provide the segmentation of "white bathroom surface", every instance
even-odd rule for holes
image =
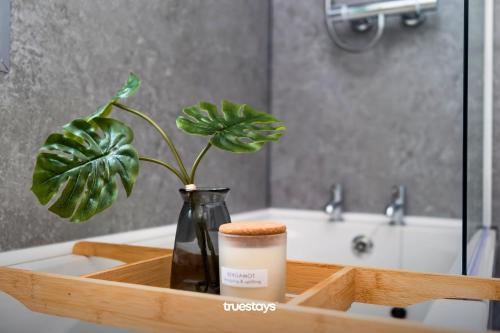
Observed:
[[[287,224],[288,242],[287,258],[310,261],[405,269],[446,273],[452,270],[459,257],[461,245],[461,224],[459,220],[416,217],[406,217],[406,226],[390,226],[386,217],[381,215],[349,213],[344,215],[345,222],[329,222],[327,217],[323,212],[314,211],[283,209],[267,209],[232,215],[233,222],[244,220],[273,220]],[[122,262],[94,257],[90,258],[71,255],[71,249],[75,241],[22,250],[0,253],[0,266],[9,266],[33,270],[73,275],[78,275],[118,265]],[[24,308],[21,304],[2,293],[0,297],[0,332],[26,333],[33,332],[70,332],[74,333],[95,332],[126,332],[125,330],[110,328],[84,322],[34,313]],[[435,302],[422,303],[407,308],[408,319],[433,323],[438,326],[447,326],[447,322],[438,318],[447,318],[440,311],[447,313],[451,311],[456,315],[456,304],[461,303],[460,316],[472,323],[472,327],[484,327],[484,312],[477,309],[477,303],[471,307],[462,301],[452,301],[454,306],[441,305],[435,310],[438,315],[433,315],[430,310]],[[90,240],[105,242],[121,243],[170,248],[174,246],[175,232],[175,225],[168,225],[163,227],[153,228],[94,238]],[[355,303],[349,312],[388,317],[391,309],[383,306],[360,304]],[[368,253],[358,254],[352,250],[352,240],[361,234],[373,242],[373,248]],[[484,266],[476,268],[484,271]]]

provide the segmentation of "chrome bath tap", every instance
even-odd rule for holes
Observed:
[[[331,188],[331,195],[330,199],[325,206],[324,210],[329,216],[329,221],[343,221],[342,213],[343,199],[343,189],[341,184],[334,184]]]
[[[405,187],[400,185],[401,186],[393,186],[391,192],[391,200],[390,204],[386,208],[385,213],[390,219],[390,225],[405,225],[404,219],[405,205],[405,194],[406,190]]]

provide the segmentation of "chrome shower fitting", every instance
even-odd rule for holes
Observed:
[[[342,49],[349,52],[362,52],[374,46],[382,36],[385,24],[385,17],[398,15],[401,16],[402,24],[407,27],[416,27],[422,24],[425,20],[425,12],[437,10],[438,0],[386,0],[355,4],[335,4],[335,0],[325,0],[325,19],[329,35],[335,44]],[[339,37],[336,28],[336,23],[349,21],[354,32],[364,33],[372,30],[376,24],[376,30],[371,39],[364,45],[358,47],[348,43]]]

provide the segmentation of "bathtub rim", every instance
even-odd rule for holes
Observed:
[[[74,244],[78,241],[84,240],[115,243],[135,243],[150,239],[170,236],[175,233],[176,226],[175,222],[177,218],[171,218],[171,224],[167,224],[159,227],[146,228],[100,236],[87,238],[77,239],[69,241],[0,252],[0,266],[6,266],[29,263],[51,258],[69,255]],[[308,218],[314,223],[338,223],[336,222],[329,222],[327,214],[321,211],[272,207],[267,208],[232,214],[232,221],[244,220],[269,219],[277,218],[276,216],[293,219],[299,214],[301,218]],[[456,219],[413,216],[407,216],[406,221],[407,225],[402,227],[428,227],[435,226],[447,228],[461,228],[460,220]],[[358,223],[379,225],[388,223],[388,218],[381,214],[360,213],[346,212],[344,215],[346,222],[340,223]]]

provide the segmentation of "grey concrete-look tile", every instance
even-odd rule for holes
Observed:
[[[120,198],[112,208],[85,224],[73,225],[62,221],[38,204],[29,189],[35,153],[49,133],[76,117],[90,114],[111,95],[127,76],[129,71],[135,71],[144,79],[140,92],[127,102],[152,116],[170,133],[187,161],[192,161],[203,145],[203,139],[185,135],[176,128],[174,120],[183,106],[191,105],[202,99],[217,102],[224,98],[251,104],[265,110],[268,102],[267,72],[268,42],[268,1],[220,0],[199,1],[161,0],[146,1],[116,0],[69,1],[61,0],[38,1],[12,0],[12,36],[11,73],[0,77],[0,251],[146,227],[175,223],[182,203],[177,191],[180,184],[168,173],[154,165],[144,165],[131,198]],[[221,185],[232,187],[227,203],[231,213],[265,206],[266,176],[266,154],[234,155],[213,150],[200,167],[200,184]],[[141,153],[164,158],[170,158],[166,147],[157,134],[141,120],[125,115],[116,115],[134,126],[136,134],[135,143]]]

